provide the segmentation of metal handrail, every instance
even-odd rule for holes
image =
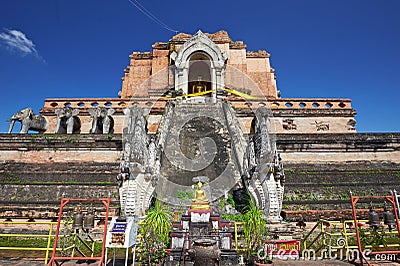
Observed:
[[[0,221],[0,226],[1,224],[10,225],[49,225],[49,234],[32,234],[26,233],[28,234],[19,233],[21,234],[13,233],[0,233],[0,237],[13,237],[36,238],[42,238],[46,239],[47,237],[47,242],[46,247],[22,247],[4,246],[0,246],[0,250],[18,250],[25,251],[29,250],[36,251],[46,251],[44,264],[47,264],[49,257],[50,252],[53,251],[52,240],[56,236],[53,233],[53,226],[58,224],[55,222],[30,222],[14,221],[16,222],[10,221]],[[72,247],[68,247],[66,248],[57,248],[58,251],[63,251]],[[67,237],[70,235],[60,235],[60,237]],[[65,221],[64,225],[68,223]]]
[[[322,250],[338,250],[343,249],[349,252],[358,248],[357,242],[352,244],[351,245],[349,237],[355,237],[357,236],[356,232],[348,232],[348,228],[350,224],[353,225],[355,220],[335,221],[331,221],[320,219],[311,230],[302,240],[302,244],[303,250],[310,249],[315,242],[319,239],[323,239],[322,240],[321,244],[315,248],[315,254]],[[384,245],[379,245],[374,247],[400,247],[400,244],[386,244]],[[338,240],[338,237],[342,237],[345,241],[340,244],[337,242],[332,244],[330,240],[334,239]],[[390,232],[385,232],[386,235],[398,235],[398,230],[394,230]],[[330,225],[335,225],[333,230],[338,230],[335,232],[326,230]],[[321,229],[318,234],[312,238],[313,234],[317,229]],[[358,222],[367,224],[368,220],[358,220]],[[366,245],[362,248],[372,248],[372,245]],[[367,235],[372,235],[369,231],[364,234]],[[322,254],[326,259],[326,253]],[[304,254],[308,254],[306,251]]]
[[[235,247],[236,251],[244,251],[248,249],[246,248],[239,248],[239,243],[238,245],[239,240],[238,227],[240,225],[244,225],[244,222],[234,222],[234,233],[235,243]]]

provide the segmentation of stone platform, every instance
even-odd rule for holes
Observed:
[[[348,198],[349,188],[356,195],[370,194],[385,195],[392,189],[400,190],[400,133],[359,133],[355,134],[276,134],[277,147],[283,159],[286,179],[283,208],[287,213],[287,220],[294,221],[300,220],[315,221],[320,218],[351,219],[347,211],[352,207]],[[0,167],[0,186],[3,192],[0,196],[0,219],[10,218],[40,218],[55,217],[58,211],[62,192],[74,197],[89,197],[106,196],[111,191],[112,206],[119,205],[116,177],[118,173],[122,148],[122,135],[83,134],[79,135],[0,134],[0,157],[3,161]],[[333,210],[337,213],[323,213],[323,210]]]

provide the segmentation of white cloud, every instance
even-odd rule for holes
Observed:
[[[16,30],[14,30],[4,29],[4,32],[0,33],[0,40],[1,44],[5,46],[8,49],[19,53],[23,56],[30,54],[34,55],[34,56],[43,61],[35,47],[35,44],[29,39],[27,37],[23,32]]]

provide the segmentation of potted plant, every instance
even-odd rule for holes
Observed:
[[[273,265],[273,263],[270,259],[268,250],[266,250],[264,245],[264,241],[268,235],[268,231],[266,227],[266,222],[264,218],[264,211],[258,208],[255,203],[254,199],[250,198],[249,205],[245,207],[243,217],[244,223],[243,227],[245,240],[247,245],[247,256],[250,264],[259,265]]]
[[[159,200],[156,200],[154,206],[150,208],[145,219],[144,219],[139,231],[141,236],[141,239],[139,247],[140,253],[142,260],[150,265],[160,265],[163,263],[164,259],[167,254],[167,249],[169,241],[169,235],[172,223],[172,219],[173,215],[168,209],[163,206]]]

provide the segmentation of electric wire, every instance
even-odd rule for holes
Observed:
[[[136,0],[127,0],[145,15],[156,23],[160,26],[167,30],[168,30],[177,34],[178,32],[178,31],[173,29],[167,25],[159,19],[149,11],[141,4]]]

